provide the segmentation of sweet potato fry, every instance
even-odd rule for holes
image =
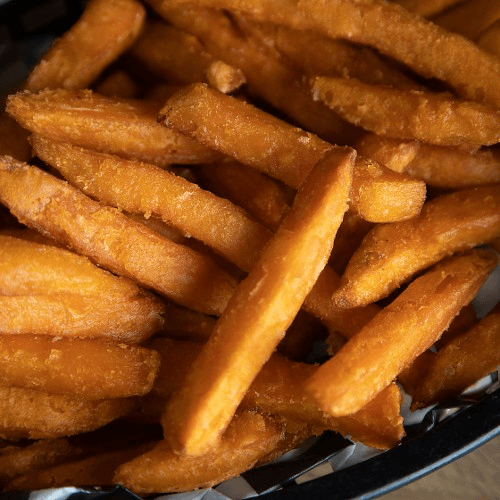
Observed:
[[[236,278],[221,268],[211,259],[184,246],[176,244],[111,208],[103,207],[66,183],[35,167],[4,157],[0,159],[0,199],[20,220],[89,257],[100,265],[120,275],[133,278],[148,288],[152,288],[182,305],[211,314],[220,314],[224,308],[237,283]]]
[[[306,2],[263,0],[248,2],[244,0],[174,0],[146,0],[157,11],[193,5],[209,8],[222,8],[235,13],[246,14],[259,21],[272,22],[295,28],[312,30],[332,38],[338,38],[373,47],[382,53],[403,63],[422,76],[437,78],[447,83],[464,98],[486,102],[500,109],[500,90],[497,84],[500,77],[500,60],[484,52],[473,43],[460,35],[448,32],[439,26],[409,12],[397,4],[380,0],[364,0],[354,3],[350,0],[338,0],[326,4],[321,0],[314,0]]]
[[[185,491],[197,488],[213,486],[225,480],[238,475],[253,466],[259,458],[272,451],[283,437],[282,428],[270,419],[250,412],[246,412],[235,416],[220,442],[202,456],[192,457],[175,453],[166,441],[159,442],[153,450],[117,468],[114,480],[138,494]]]
[[[313,170],[297,195],[289,213],[245,280],[240,283],[181,388],[168,404],[162,419],[165,436],[175,449],[182,450],[191,455],[201,455],[219,439],[252,381],[274,350],[292,321],[327,261],[335,235],[346,208],[355,154],[350,148],[334,148]],[[244,358],[245,370],[241,370]],[[251,320],[258,317],[258,322]]]
[[[69,144],[58,143],[36,135],[30,139],[37,156],[58,170],[73,185],[100,202],[130,212],[153,215],[178,228],[185,234],[191,235],[209,246],[245,271],[249,271],[272,233],[250,217],[242,210],[224,198],[218,197],[181,177],[152,165],[128,161],[118,157],[74,147]]]
[[[323,410],[334,416],[348,415],[357,411],[389,384],[422,353],[436,341],[462,307],[471,301],[498,262],[498,258],[492,252],[485,250],[476,250],[469,253],[452,257],[442,262],[422,276],[416,279],[390,305],[385,308],[360,332],[347,342],[338,353],[320,367],[305,384],[307,392]]]
[[[122,398],[87,400],[83,399],[78,396],[71,396],[32,389],[15,387],[0,387],[0,405],[2,417],[0,421],[0,437],[9,440],[58,438],[95,430],[114,420],[131,413],[137,405],[136,398]]]
[[[165,310],[163,303],[151,294],[141,289],[133,282],[123,278],[119,278],[91,263],[88,259],[58,247],[0,234],[0,306],[2,310],[0,317],[0,331],[4,334],[26,333],[97,338],[103,338],[130,343],[138,343],[149,337],[163,325],[162,315]]]
[[[0,380],[2,384],[16,387],[36,389],[53,393],[89,399],[121,398],[145,394],[151,389],[159,367],[159,359],[156,352],[140,347],[94,340],[28,335],[2,335],[0,337]],[[100,367],[96,372],[95,367]]]
[[[334,295],[335,303],[340,306],[355,307],[370,303],[386,296],[416,273],[437,262],[445,256],[485,243],[500,234],[500,186],[493,185],[462,190],[440,196],[426,203],[418,216],[410,220],[377,226],[370,231],[351,259],[342,277],[340,286]]]
[[[169,99],[161,111],[162,122],[168,127],[172,127],[194,138],[200,142],[238,160],[242,163],[264,172],[294,188],[298,188],[312,168],[332,146],[314,135],[297,128],[253,106],[210,89],[202,84],[195,84],[178,92]],[[351,194],[352,210],[357,211],[357,203],[363,200],[363,207],[384,207],[382,212],[373,210],[365,215],[377,218],[371,222],[386,222],[393,221],[403,213],[407,216],[415,216],[420,209],[425,189],[424,182],[402,176],[400,180],[401,195],[390,197],[383,188],[381,174],[387,174],[390,181],[388,190],[393,194],[397,177],[384,167],[367,169],[365,160],[358,156],[355,170],[359,168],[364,171],[358,182],[352,188],[357,190]],[[377,190],[368,187],[373,182],[380,183]],[[416,201],[405,197],[413,193],[417,195]],[[373,195],[380,196],[380,201],[374,200]],[[367,198],[363,197],[366,188]],[[226,126],[229,120],[231,127]]]
[[[417,387],[412,404],[413,409],[423,408],[436,402],[445,400],[461,392],[481,378],[496,370],[497,366],[500,362],[499,352],[500,340],[500,305],[498,305],[478,323],[478,324],[468,331],[447,343],[436,355],[425,376]]]
[[[156,120],[158,105],[152,102],[102,96],[88,90],[74,91],[58,89],[42,91],[38,93],[21,92],[9,96],[6,111],[23,127],[34,133],[38,133],[63,142],[68,142],[78,146],[117,155],[129,159],[134,159],[164,166],[174,163],[193,163],[213,161],[220,156],[179,133],[166,129],[158,124]]]
[[[447,93],[407,90],[367,84],[353,78],[345,78],[316,76],[308,80],[314,100],[320,100],[350,122],[385,137],[407,140],[414,140],[432,144],[447,146],[475,146],[497,144],[500,140],[500,111],[483,104],[456,98]]]
[[[105,68],[132,45],[142,29],[146,14],[144,6],[138,0],[90,0],[87,5],[80,19],[62,37],[58,38],[44,55],[42,59],[30,73],[24,87],[29,90],[36,91],[48,88],[57,88],[76,89],[88,87],[101,73]]]

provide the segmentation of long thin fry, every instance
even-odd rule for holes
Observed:
[[[89,257],[103,267],[123,276],[132,278],[148,288],[152,288],[176,302],[199,311],[211,314],[220,314],[224,308],[237,283],[236,278],[221,268],[211,259],[182,245],[178,245],[111,208],[102,206],[66,183],[35,167],[4,157],[0,159],[0,198],[20,220]]]
[[[442,262],[412,283],[400,296],[384,309],[360,332],[344,345],[338,353],[320,367],[306,383],[306,390],[324,411],[335,416],[348,415],[359,410],[385,387],[418,356],[433,344],[464,305],[470,302],[498,262],[498,258],[492,252],[485,250],[475,250],[467,254],[456,256]]]
[[[105,68],[132,45],[142,29],[146,14],[144,6],[138,0],[90,0],[87,5],[80,19],[62,37],[58,38],[31,72],[24,87],[29,90],[35,91],[47,88],[60,88],[75,89],[88,87],[101,73]]]
[[[172,163],[193,163],[213,161],[221,156],[181,134],[160,126],[156,119],[158,105],[153,102],[102,96],[88,90],[74,91],[57,89],[43,91],[36,93],[23,92],[10,95],[6,107],[8,113],[25,128],[34,133],[38,133],[63,142],[69,142],[78,146],[118,155],[128,159],[135,159],[167,167]]]
[[[325,265],[337,230],[346,208],[354,160],[354,151],[346,147],[331,150],[327,157],[316,166],[297,195],[289,213],[247,277],[238,287],[180,390],[168,404],[162,419],[165,436],[174,447],[192,455],[204,454],[219,439],[252,381],[278,344]]]
[[[377,226],[370,231],[351,259],[342,277],[340,286],[333,296],[338,306],[355,307],[376,301],[388,295],[415,274],[454,252],[462,251],[487,242],[500,234],[500,186],[493,185],[462,190],[440,196],[426,203],[418,216],[410,220]]]
[[[438,78],[449,84],[463,97],[488,103],[500,109],[500,90],[497,84],[500,77],[500,60],[483,51],[470,41],[409,12],[397,4],[380,0],[362,0],[355,2],[348,0],[336,0],[326,3],[322,0],[292,1],[261,0],[250,2],[243,0],[205,0],[201,1],[187,0],[148,0],[149,5],[161,12],[163,8],[184,7],[195,4],[200,7],[221,8],[248,15],[259,21],[268,21],[300,29],[310,29],[334,38],[340,38],[371,46],[384,54],[405,64],[422,76]]]

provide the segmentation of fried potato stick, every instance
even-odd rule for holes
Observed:
[[[446,256],[486,243],[500,234],[500,185],[493,185],[467,189],[440,196],[426,203],[418,216],[410,220],[389,224],[376,226],[367,235],[351,259],[341,279],[340,286],[334,294],[334,301],[338,306],[349,307],[356,307],[376,301],[388,295],[412,276]]]
[[[94,340],[28,335],[2,335],[0,337],[0,384],[17,387],[36,389],[56,394],[67,395],[87,399],[121,398],[145,394],[152,388],[159,366],[159,357],[156,352],[142,347]]]
[[[178,303],[209,314],[220,314],[224,308],[237,283],[237,279],[221,268],[211,259],[184,246],[176,244],[115,210],[108,207],[103,207],[66,183],[35,167],[4,157],[0,159],[0,200],[23,222],[86,255],[103,267],[123,276],[132,278],[148,288],[152,288]]]
[[[334,416],[348,415],[357,411],[394,380],[415,359],[435,342],[464,305],[468,304],[477,293],[489,274],[498,263],[498,259],[492,252],[485,250],[476,250],[469,253],[452,257],[440,263],[434,268],[415,280],[390,305],[385,308],[361,331],[346,343],[337,354],[319,368],[306,383],[306,391],[324,411]]]
[[[439,401],[443,401],[458,394],[483,377],[496,370],[497,366],[500,362],[500,305],[498,305],[476,325],[468,331],[452,340],[441,349],[436,355],[426,374],[420,382],[416,389],[412,404],[413,410],[425,407]]]
[[[219,440],[250,384],[281,340],[327,261],[337,229],[346,210],[355,153],[349,148],[335,148],[316,166],[297,195],[289,213],[245,280],[240,283],[181,388],[168,404],[162,419],[165,437],[174,448],[190,455],[202,455]]]
[[[162,327],[165,307],[159,299],[138,287],[134,282],[124,278],[119,278],[91,263],[87,258],[57,247],[0,234],[0,331],[4,334],[26,333],[97,338],[103,338],[130,343],[140,343]]]
[[[13,387],[0,387],[0,407],[1,411],[0,426],[0,437],[9,440],[58,438],[95,430],[114,420],[131,413],[137,405],[135,398],[122,398],[87,400],[83,399],[76,395],[72,396],[25,388]]]
[[[89,0],[81,17],[68,31],[55,41],[29,75],[24,87],[29,90],[35,91],[47,88],[58,88],[75,89],[88,87],[101,73],[108,65],[116,59],[132,45],[140,33],[144,23],[146,11],[142,3],[136,0]]]
[[[153,102],[102,96],[89,90],[74,91],[62,89],[40,91],[36,93],[22,92],[8,96],[7,112],[23,127],[34,133],[38,133],[63,142],[68,142],[78,146],[167,167],[172,163],[199,163],[212,161],[221,156],[181,134],[161,126],[157,122],[158,105]]]
[[[6,112],[2,111],[0,113],[0,155],[9,155],[21,161],[29,161],[31,157],[31,148],[27,140],[28,136],[28,132],[24,129],[11,117]]]
[[[310,79],[309,84],[314,100],[320,100],[350,122],[382,136],[404,140],[414,140],[444,146],[491,145],[500,142],[500,111],[484,104],[456,98],[447,93],[407,90],[384,86],[371,85],[352,78],[345,78],[316,76]]]
[[[247,14],[256,20],[272,22],[300,29],[308,29],[333,38],[340,38],[364,45],[368,45],[406,65],[419,74],[427,78],[433,77],[448,83],[461,97],[488,103],[500,109],[500,89],[497,84],[500,77],[500,60],[483,51],[472,42],[457,34],[451,33],[421,17],[414,15],[395,3],[379,0],[364,0],[354,3],[350,0],[338,0],[326,3],[322,0],[292,1],[261,0],[250,2],[243,0],[148,0],[149,4],[158,11],[163,8],[187,7],[195,3],[199,7],[226,9],[231,12]]]
[[[245,271],[249,271],[272,234],[271,232],[248,216],[244,211],[227,200],[216,196],[183,178],[153,165],[128,161],[118,157],[95,152],[48,140],[40,136],[35,136],[30,139],[37,156],[58,170],[69,182],[100,202],[130,212],[156,216],[206,244]]]
[[[117,468],[114,481],[123,485],[135,493],[144,495],[149,493],[186,491],[198,488],[214,486],[249,469],[263,456],[271,452],[283,438],[283,429],[270,419],[250,412],[245,412],[235,416],[221,440],[203,456],[192,457],[175,453],[166,441],[159,442],[154,449]]]
[[[218,150],[240,162],[280,180],[293,188],[298,188],[316,163],[321,159],[332,146],[314,135],[293,126],[253,106],[208,88],[202,84],[194,84],[178,92],[167,101],[160,113],[163,124],[183,132],[201,143]],[[374,222],[392,222],[404,213],[405,217],[415,216],[419,211],[425,195],[425,183],[402,175],[398,191],[393,188],[397,178],[387,168],[367,169],[365,160],[357,156],[355,171],[362,168],[363,174],[353,186],[357,192],[351,192],[351,209],[357,212],[357,203],[364,199],[363,214]],[[365,183],[378,183],[378,189],[371,189],[366,200],[362,194],[370,189]],[[388,190],[384,189],[384,176],[388,177]],[[385,206],[383,212],[376,212],[375,207]],[[380,197],[376,202],[373,198],[374,194]],[[226,126],[229,121],[232,127]]]

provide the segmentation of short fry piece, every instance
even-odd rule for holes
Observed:
[[[445,400],[461,392],[481,378],[496,370],[497,366],[500,362],[500,305],[498,305],[475,326],[465,333],[452,340],[437,353],[426,375],[416,389],[411,409],[423,408],[436,402]]]
[[[145,394],[151,390],[159,367],[159,357],[156,352],[142,347],[85,339],[74,339],[45,336],[23,335],[0,335],[0,380],[2,384],[16,387],[36,389],[52,393],[90,399],[120,398]]]
[[[30,74],[25,84],[25,88],[33,91],[42,90],[46,88],[57,88],[76,89],[88,87],[100,74],[107,66],[132,45],[142,29],[146,13],[144,6],[138,0],[90,0],[87,5],[80,19],[63,36],[56,40]]]
[[[500,111],[483,104],[456,98],[446,93],[436,93],[428,91],[414,91],[367,84],[353,78],[318,77],[313,78],[309,81],[313,98],[321,101],[352,123],[382,136],[404,140],[414,140],[443,146],[490,145],[500,142]]]
[[[22,92],[8,96],[7,112],[24,128],[62,142],[67,142],[82,147],[167,167],[172,163],[197,163],[213,161],[221,156],[177,132],[166,129],[157,123],[156,118],[158,107],[154,102],[103,96],[88,90],[73,91],[62,89],[40,91],[36,93]]]
[[[0,420],[0,437],[8,440],[57,438],[95,430],[114,420],[129,414],[135,409],[137,402],[135,398],[122,398],[87,400],[82,399],[78,396],[70,396],[62,394],[54,394],[33,389],[10,387],[0,387],[0,407],[2,416]]]
[[[176,244],[140,223],[133,221],[115,209],[102,206],[66,183],[35,167],[15,161],[8,157],[0,157],[0,199],[23,222],[86,255],[103,267],[123,276],[134,279],[147,288],[152,288],[176,302],[199,311],[211,314],[220,314],[224,308],[237,283],[236,278],[224,270],[211,259],[182,245]]]
[[[194,364],[183,385],[167,406],[162,421],[165,436],[175,449],[184,451],[190,455],[201,455],[217,442],[227,426],[250,384],[281,340],[327,261],[335,235],[346,208],[355,154],[350,148],[335,148],[314,169],[297,195],[287,216],[246,279],[241,282],[218,321],[210,338]]]
[[[500,234],[500,185],[473,188],[442,195],[426,203],[418,216],[410,220],[375,226],[368,234],[351,259],[342,277],[340,286],[334,295],[335,304],[345,307],[354,307],[368,304],[386,296],[419,271],[437,262],[444,257],[458,251],[462,251],[487,242]]]
[[[91,263],[87,258],[58,247],[0,234],[0,333],[5,334],[16,334],[23,333],[94,338],[103,338],[130,343],[138,343],[149,337],[163,325],[162,315],[165,310],[163,303],[153,295],[143,290],[130,280],[117,277]]]
[[[357,411],[388,385],[416,358],[433,344],[464,305],[470,302],[498,262],[498,258],[491,251],[475,250],[467,254],[451,257],[412,282],[405,291],[341,348],[337,354],[321,366],[306,383],[306,390],[324,411],[334,416],[348,415]]]
[[[202,456],[192,457],[175,453],[166,441],[159,442],[153,450],[119,467],[113,479],[138,494],[185,491],[197,488],[214,486],[249,469],[263,456],[271,452],[284,436],[281,426],[275,424],[271,419],[249,412],[236,415],[219,443]]]

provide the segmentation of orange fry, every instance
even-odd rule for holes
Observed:
[[[221,268],[211,259],[182,245],[175,244],[140,223],[133,221],[117,210],[102,206],[66,183],[35,167],[4,157],[0,159],[0,200],[11,209],[18,219],[89,257],[103,267],[123,276],[134,279],[148,288],[152,288],[182,305],[211,314],[220,314],[224,308],[237,283],[237,279]]]
[[[451,257],[412,282],[406,290],[342,347],[337,354],[319,368],[306,383],[306,390],[322,409],[333,416],[349,415],[359,410],[392,381],[415,359],[435,342],[464,305],[470,302],[498,262],[498,258],[492,252],[485,250],[475,250],[467,254]]]
[[[157,123],[158,105],[153,102],[102,96],[87,90],[73,91],[61,89],[41,91],[37,93],[22,92],[8,96],[7,112],[23,127],[34,133],[38,133],[62,142],[68,142],[81,147],[164,166],[174,163],[195,163],[212,161],[220,156],[181,134],[164,128]]]
[[[240,283],[181,388],[168,404],[162,419],[165,436],[175,449],[182,450],[191,455],[202,455],[219,439],[252,381],[279,343],[327,261],[335,235],[346,208],[355,154],[350,148],[334,148],[314,169],[297,195],[288,214],[246,279]]]
[[[61,37],[56,40],[31,72],[25,84],[25,88],[33,91],[42,90],[46,88],[58,88],[75,89],[88,87],[101,73],[105,68],[132,45],[142,29],[146,13],[144,6],[138,0],[89,0],[80,19]]]
[[[351,259],[342,277],[340,286],[334,295],[335,304],[345,307],[356,307],[376,301],[388,295],[413,275],[452,253],[465,250],[487,242],[500,234],[500,186],[495,185],[467,189],[440,196],[426,203],[418,216],[410,220],[377,226],[370,231]]]
[[[94,340],[28,335],[2,335],[0,337],[0,381],[2,385],[10,385],[15,387],[36,389],[53,393],[88,399],[120,398],[145,394],[152,388],[159,366],[159,358],[156,352],[141,347]]]
[[[436,355],[426,374],[417,387],[412,404],[412,409],[423,408],[436,402],[445,400],[461,392],[474,383],[495,370],[500,362],[500,305],[498,305],[476,325],[468,331],[447,343]]]
[[[0,437],[6,440],[55,438],[77,434],[94,430],[130,413],[135,409],[137,402],[134,398],[122,398],[87,400],[83,399],[79,396],[70,396],[62,394],[55,394],[33,389],[13,387],[0,387],[0,406],[2,417],[0,424]]]
[[[353,78],[319,77],[312,78],[309,82],[313,98],[321,101],[352,123],[385,137],[420,141],[426,143],[446,146],[489,145],[500,142],[500,111],[483,104],[456,98],[447,93],[438,93],[427,91],[417,91],[367,84]]]

